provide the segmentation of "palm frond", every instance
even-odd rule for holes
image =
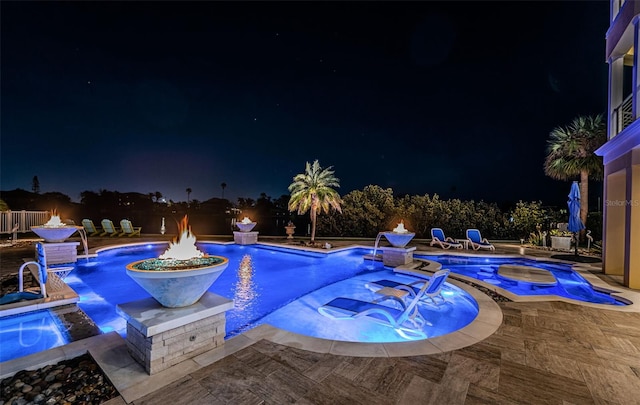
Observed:
[[[601,179],[603,175],[603,166],[602,159],[594,153],[606,140],[606,133],[601,114],[596,116],[582,116],[575,118],[567,127],[556,127],[550,132],[547,144],[547,155],[544,165],[545,174],[555,179],[568,180],[573,178],[585,170],[592,179]]]

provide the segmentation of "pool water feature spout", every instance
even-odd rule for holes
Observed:
[[[371,260],[374,261],[376,260],[376,254],[379,246],[379,242],[381,238],[384,234],[384,232],[379,232],[377,236],[375,241],[373,253],[371,257]]]
[[[84,250],[84,256],[83,256],[88,262],[89,257],[88,246],[88,242],[87,235],[85,229],[82,227],[78,229],[78,231],[80,235]]]

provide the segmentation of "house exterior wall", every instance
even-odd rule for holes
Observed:
[[[609,65],[608,102],[608,141],[595,153],[603,157],[604,167],[603,248],[603,269],[605,274],[623,276],[624,285],[631,288],[640,289],[640,120],[636,120],[640,115],[640,76],[638,51],[640,40],[640,1],[628,0],[620,5],[619,0],[611,0],[611,24],[606,36],[606,60]],[[618,112],[621,102],[629,96],[623,94],[622,81],[624,66],[630,59],[633,65],[631,96],[633,101],[631,124],[623,128],[613,122],[621,116]],[[633,54],[632,58],[624,57]]]

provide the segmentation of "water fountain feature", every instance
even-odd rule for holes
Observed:
[[[79,246],[79,242],[64,242],[77,231],[82,236],[85,247],[85,258],[88,253],[88,247],[86,243],[86,234],[82,233],[83,226],[69,225],[61,221],[60,216],[53,211],[50,219],[44,224],[40,226],[31,226],[31,230],[45,242],[43,245],[46,251],[48,265],[55,264],[75,263],[77,260],[77,246]]]
[[[234,242],[237,244],[246,245],[253,244],[257,243],[258,232],[252,230],[257,223],[252,221],[248,217],[244,217],[242,221],[236,222],[236,226],[238,227],[240,231],[234,231]]]
[[[61,220],[59,215],[57,215],[54,210],[49,220],[44,224],[40,226],[31,226],[31,230],[37,235],[45,240],[45,242],[52,243],[63,242],[75,232],[83,227],[72,225],[68,225]]]
[[[142,365],[149,374],[153,374],[196,355],[224,344],[225,326],[225,312],[233,307],[233,301],[207,291],[228,265],[228,259],[221,256],[206,255],[196,247],[196,237],[191,233],[186,215],[179,225],[179,235],[164,253],[157,258],[136,261],[126,266],[126,273],[153,297],[119,305],[116,310],[127,319],[127,347],[132,357]]]
[[[365,258],[368,259],[375,261],[382,261],[382,254],[377,254],[377,250],[379,249],[379,243],[381,239],[384,234],[384,232],[379,232],[375,240],[373,253],[370,255],[365,255]]]
[[[404,226],[403,219],[392,231],[387,231],[379,232],[376,238],[372,255],[367,257],[373,260],[382,260],[385,266],[395,267],[401,265],[408,264],[413,261],[413,253],[416,249],[415,247],[407,248],[405,247],[411,240],[415,236],[415,232],[409,232]],[[393,247],[379,247],[379,243],[383,235],[386,238]],[[377,255],[377,249],[383,250],[381,255]]]
[[[416,234],[408,231],[404,226],[404,222],[402,221],[391,231],[387,231],[383,232],[385,237],[394,247],[399,248],[404,248]]]

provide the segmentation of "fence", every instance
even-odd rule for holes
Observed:
[[[49,220],[51,213],[48,211],[9,211],[0,211],[0,234],[8,234],[16,232],[21,233],[31,232],[31,226],[38,226],[44,224]],[[13,228],[17,226],[17,230]]]

